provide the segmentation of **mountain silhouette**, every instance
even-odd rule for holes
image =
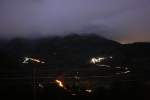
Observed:
[[[121,44],[115,41],[110,40],[95,34],[80,35],[76,34],[70,34],[72,35],[63,36],[59,37],[59,36],[40,38],[41,39],[33,39],[17,38],[7,41],[1,40],[0,47],[0,53],[1,57],[0,59],[2,68],[6,69],[21,68],[21,63],[24,57],[31,57],[43,60],[47,63],[44,65],[50,68],[59,68],[68,67],[72,68],[75,67],[79,67],[85,64],[89,63],[89,61],[92,57],[107,56],[114,56],[115,61],[116,63],[114,64],[128,64],[135,65],[135,63],[139,64],[139,62],[149,64],[148,62],[150,58],[150,52],[149,54],[150,48],[150,43],[141,43],[125,44]]]

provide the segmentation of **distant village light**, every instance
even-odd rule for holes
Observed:
[[[41,61],[38,59],[27,57],[25,57],[23,62],[22,63],[26,64],[30,62],[28,61],[31,61],[44,64],[46,62],[42,61]]]
[[[89,89],[88,89],[84,91],[87,91],[85,92],[91,93],[93,91]]]
[[[96,64],[94,63],[98,63],[105,59],[105,57],[99,57],[97,58],[92,58],[90,62],[91,63]]]
[[[25,57],[23,62],[21,63],[28,63],[29,59],[28,57]]]
[[[130,73],[132,71],[127,70],[129,71],[125,71],[124,74]]]

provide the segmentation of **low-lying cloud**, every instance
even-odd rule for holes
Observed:
[[[150,6],[149,8],[150,0],[0,0],[0,37],[8,38],[19,37],[42,37],[50,35],[64,35],[68,34],[72,32],[85,33],[87,32],[96,33],[105,37],[122,42],[148,41],[150,41],[150,19],[149,21],[150,15]]]

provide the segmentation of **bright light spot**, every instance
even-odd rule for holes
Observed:
[[[85,92],[91,93],[93,91],[89,89],[84,91],[87,91]]]
[[[125,71],[124,74],[130,73],[132,71],[127,70],[129,71]]]
[[[41,61],[38,59],[33,58],[25,57],[23,62],[21,63],[29,63],[29,61],[31,61],[44,64],[46,62],[42,61]]]
[[[91,63],[96,64],[94,63],[98,63],[104,60],[106,58],[102,57],[97,57],[99,58],[92,58],[90,62]]]
[[[55,81],[59,86],[63,88],[64,87],[63,83],[59,80],[55,80]]]
[[[40,88],[44,88],[44,86],[43,85],[39,83],[38,85]]]
[[[79,72],[76,72],[76,75],[73,77],[77,80],[79,80],[81,78],[77,75],[79,75]]]
[[[129,69],[128,71],[122,72],[119,74],[127,74],[131,72]],[[116,74],[117,74],[117,73],[116,72]]]
[[[28,63],[29,59],[28,57],[25,57],[23,62],[21,63]]]

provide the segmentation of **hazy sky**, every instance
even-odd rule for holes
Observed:
[[[49,35],[65,35],[71,32],[85,33],[92,32],[96,33],[105,37],[125,43],[139,41],[150,41],[150,0],[0,0],[0,37],[5,37],[9,38],[16,37],[41,37]]]

